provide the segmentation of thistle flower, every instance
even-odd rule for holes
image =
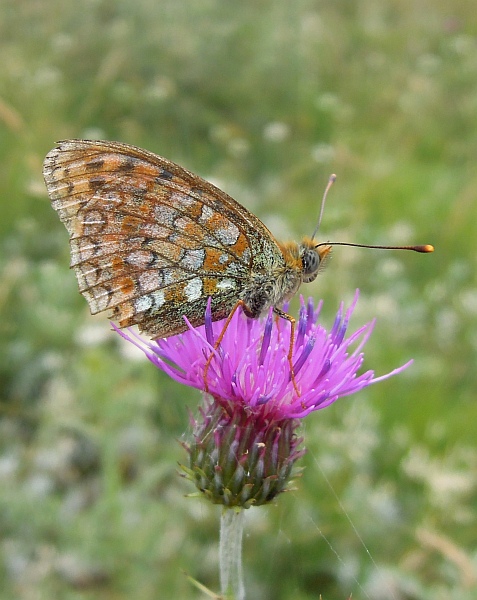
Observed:
[[[225,506],[246,508],[270,502],[277,494],[286,490],[290,478],[298,474],[293,469],[295,461],[305,453],[300,447],[302,440],[295,434],[302,418],[333,403],[341,397],[349,395],[402,371],[413,361],[378,378],[371,369],[359,374],[364,358],[362,350],[374,327],[374,319],[345,338],[349,322],[359,296],[358,290],[350,307],[345,311],[342,302],[330,332],[317,322],[323,302],[315,309],[311,298],[306,305],[302,297],[293,350],[293,366],[298,395],[291,379],[288,358],[290,335],[289,323],[276,319],[271,309],[264,322],[247,318],[239,308],[233,316],[217,349],[213,348],[224,327],[224,322],[212,322],[210,301],[206,311],[204,325],[194,328],[188,322],[189,330],[177,336],[153,341],[146,340],[131,330],[119,331],[120,335],[140,348],[152,363],[177,381],[207,392],[197,420],[192,419],[193,441],[184,445],[189,453],[189,467],[182,467],[187,476],[211,501]],[[207,369],[210,353],[214,356]]]

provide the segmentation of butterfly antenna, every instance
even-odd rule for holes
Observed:
[[[331,187],[336,179],[336,174],[329,175],[330,176],[322,198],[320,211],[317,225],[310,239],[314,239],[320,227],[324,211],[325,204],[328,192]]]
[[[430,244],[420,245],[390,246],[382,245],[370,245],[353,243],[337,242],[326,242],[315,245],[315,249],[321,246],[345,246],[363,248],[377,249],[390,250],[409,250],[421,253],[430,253],[434,251],[434,247]]]

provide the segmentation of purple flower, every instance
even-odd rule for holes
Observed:
[[[152,341],[146,340],[131,330],[127,332],[116,329],[122,336],[142,350],[151,362],[178,382],[206,391],[216,398],[240,404],[252,411],[257,410],[269,419],[301,418],[313,411],[327,407],[341,397],[349,395],[400,372],[410,365],[411,361],[383,376],[374,377],[374,371],[369,370],[357,375],[364,359],[362,350],[374,328],[375,320],[363,326],[346,338],[349,321],[359,296],[358,289],[350,307],[345,314],[342,302],[330,332],[317,323],[322,303],[315,309],[311,297],[306,305],[302,297],[293,350],[293,365],[296,383],[300,393],[298,397],[291,380],[288,357],[291,326],[286,320],[276,318],[271,309],[265,322],[246,318],[240,309],[236,311],[227,328],[219,347],[214,352],[214,345],[224,326],[224,321],[212,323],[209,301],[205,326],[194,328],[187,322],[190,330],[173,337]],[[207,371],[207,391],[204,376],[204,370],[211,351],[215,354]]]
[[[302,297],[293,348],[293,367],[297,393],[291,377],[288,357],[291,331],[290,323],[283,319],[277,319],[271,309],[266,320],[252,320],[237,310],[224,333],[224,321],[213,322],[209,301],[203,326],[194,328],[187,322],[190,330],[173,337],[152,341],[146,340],[131,330],[123,331],[116,328],[120,335],[140,348],[152,363],[177,381],[209,393],[199,411],[199,418],[192,420],[193,442],[184,445],[189,454],[189,467],[182,467],[189,479],[213,502],[229,506],[247,507],[266,503],[285,490],[297,459],[305,452],[299,448],[302,441],[295,433],[302,417],[330,405],[337,400],[402,371],[413,361],[378,378],[371,369],[358,375],[364,359],[362,350],[374,327],[374,320],[345,337],[359,294],[358,290],[350,307],[345,312],[342,302],[330,332],[317,322],[322,304],[316,310],[311,298],[306,305]],[[214,344],[222,333],[223,337],[217,349]],[[213,357],[205,374],[211,352]]]

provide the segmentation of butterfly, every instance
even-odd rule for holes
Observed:
[[[123,328],[135,325],[153,339],[176,335],[188,329],[184,317],[194,326],[204,325],[206,305],[210,297],[213,321],[229,318],[240,305],[247,317],[256,318],[272,307],[277,315],[288,320],[291,325],[289,360],[293,376],[291,359],[295,320],[281,309],[303,283],[313,282],[331,252],[331,244],[316,244],[313,237],[306,237],[300,242],[280,243],[257,217],[219,188],[171,161],[134,146],[111,141],[67,140],[59,142],[46,156],[43,168],[45,183],[54,208],[70,234],[71,267],[75,270],[81,294],[85,297],[93,314],[105,311]]]

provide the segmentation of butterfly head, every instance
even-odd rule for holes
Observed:
[[[331,245],[326,244],[317,246],[316,242],[311,238],[306,237],[301,241],[299,252],[302,265],[302,270],[303,282],[308,283],[314,281],[320,271],[325,265],[328,257],[331,251]]]

